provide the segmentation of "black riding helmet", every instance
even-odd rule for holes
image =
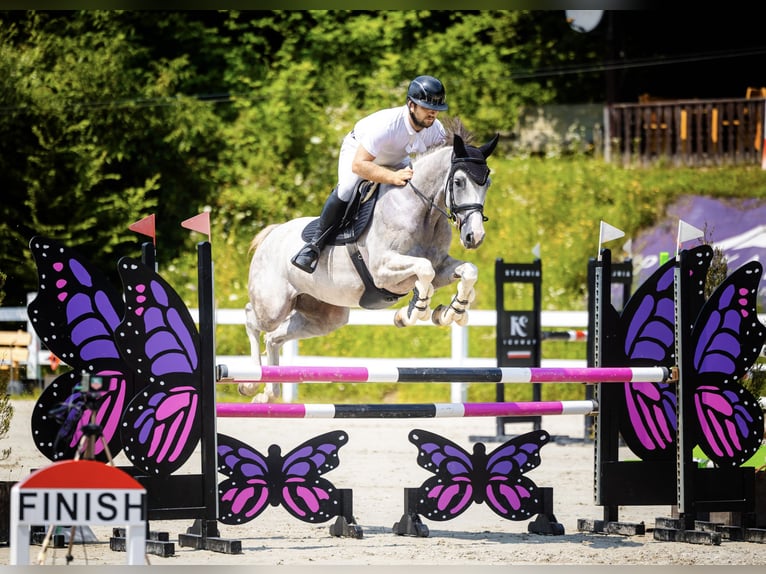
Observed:
[[[407,93],[407,98],[420,106],[437,111],[444,111],[449,108],[445,101],[445,89],[442,83],[434,77],[426,75],[416,77],[410,84]]]

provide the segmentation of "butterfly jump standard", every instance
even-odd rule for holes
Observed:
[[[618,506],[678,505],[679,519],[664,521],[669,527],[655,527],[655,539],[683,539],[683,531],[695,532],[695,519],[704,519],[708,512],[742,512],[743,527],[754,526],[754,468],[741,466],[761,447],[764,429],[763,412],[757,399],[740,384],[760,353],[766,338],[766,330],[757,318],[756,295],[762,272],[759,262],[750,262],[733,271],[705,301],[704,283],[713,255],[711,246],[700,245],[663,264],[631,297],[620,314],[609,303],[611,254],[606,250],[597,270],[591,292],[599,289],[602,295],[591,297],[590,315],[603,317],[600,338],[601,366],[677,365],[679,374],[678,383],[627,383],[623,385],[596,385],[599,408],[596,424],[599,453],[594,471],[596,503],[604,507],[604,519],[594,530],[618,519]],[[692,452],[697,444],[716,468],[697,468]],[[640,461],[618,461],[617,452],[620,437]]]

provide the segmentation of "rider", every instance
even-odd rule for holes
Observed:
[[[445,99],[445,90],[443,84],[433,76],[423,75],[415,78],[408,86],[406,105],[380,110],[359,120],[350,133],[345,136],[340,150],[338,166],[338,183],[326,201],[319,218],[319,224],[312,238],[292,259],[292,263],[308,273],[313,273],[321,250],[330,235],[340,223],[360,181],[365,180],[397,186],[404,186],[414,176],[409,155],[425,152],[428,148],[445,143],[446,137],[443,125],[437,118],[438,112],[448,109]]]

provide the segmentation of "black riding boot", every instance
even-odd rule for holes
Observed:
[[[292,258],[291,262],[300,269],[308,273],[313,273],[321,250],[325,244],[332,231],[340,224],[349,203],[340,199],[334,190],[327,199],[320,214],[318,226],[311,241],[305,244],[303,248]]]

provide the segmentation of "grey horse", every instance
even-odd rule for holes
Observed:
[[[371,220],[359,235],[346,245],[327,245],[322,251],[314,274],[305,273],[289,263],[291,256],[304,245],[302,232],[315,218],[305,217],[267,226],[255,236],[250,245],[252,255],[248,280],[249,301],[246,305],[246,330],[250,341],[253,360],[261,366],[260,337],[263,332],[268,365],[278,365],[280,348],[288,341],[326,335],[348,323],[350,308],[388,308],[409,293],[413,294],[409,305],[398,308],[392,320],[399,327],[411,326],[420,320],[431,320],[435,325],[467,324],[469,307],[474,299],[478,270],[474,264],[453,258],[449,253],[453,224],[459,231],[461,244],[468,249],[478,249],[485,237],[483,208],[490,181],[487,160],[497,144],[498,135],[480,147],[470,146],[470,137],[460,120],[448,126],[447,143],[415,158],[413,162],[414,176],[406,186],[380,185]],[[240,394],[254,397],[252,402],[269,402],[280,396],[280,384],[267,384],[258,395],[259,383],[239,383]],[[434,291],[457,281],[457,291],[449,305],[440,305],[431,312],[430,303]]]

